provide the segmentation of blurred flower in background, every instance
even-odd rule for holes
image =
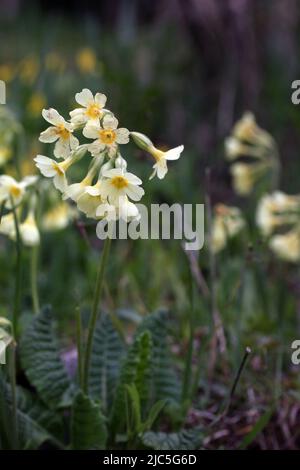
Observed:
[[[212,232],[211,236],[212,240],[212,248],[215,253],[220,251],[225,248],[229,240],[239,234],[245,227],[245,221],[242,214],[240,208],[228,206],[220,203],[214,207],[214,214],[212,226]]]

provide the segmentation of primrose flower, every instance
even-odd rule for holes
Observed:
[[[41,222],[41,228],[46,231],[54,231],[61,230],[67,227],[70,221],[76,217],[76,209],[69,206],[69,204],[64,201],[58,204],[57,204],[46,212],[43,216]]]
[[[261,158],[263,157],[263,152],[262,148],[251,145],[246,144],[237,139],[236,137],[230,136],[225,139],[225,155],[228,160],[234,160],[242,156]]]
[[[3,216],[2,215],[0,226],[0,233],[7,236],[11,238],[15,236],[15,227],[14,216],[12,212],[11,212],[7,214]]]
[[[116,204],[112,205],[108,203],[103,203],[99,205],[96,211],[96,218],[105,218],[108,220],[115,220],[122,219],[127,222],[134,220],[139,220],[140,216],[137,206],[129,200],[127,196],[121,196]]]
[[[72,164],[73,160],[72,156],[68,157],[67,159],[62,162],[58,163],[58,162],[52,159],[42,155],[38,155],[34,160],[42,175],[49,178],[53,178],[53,182],[55,187],[62,192],[66,191],[67,185],[67,181],[65,173]]]
[[[84,128],[83,133],[85,137],[93,139],[97,139],[89,146],[89,150],[94,157],[100,154],[105,150],[107,150],[110,157],[114,156],[117,150],[118,144],[127,144],[129,141],[129,133],[128,129],[124,128],[118,128],[118,120],[114,116],[110,114],[106,114],[102,121],[102,125],[98,122],[88,125]]]
[[[252,112],[246,111],[242,117],[234,126],[232,132],[233,136],[242,141],[255,145],[259,145],[269,147],[273,145],[273,140],[271,135],[267,132],[259,127],[256,122],[254,114]]]
[[[98,207],[106,201],[101,198],[100,192],[100,187],[101,183],[99,180],[95,185],[86,187],[84,193],[83,192],[77,201],[77,205],[78,209],[84,213],[87,217],[97,219],[96,212]]]
[[[40,236],[35,219],[33,211],[29,211],[27,218],[21,223],[19,221],[19,230],[21,239],[24,246],[30,247],[38,245],[40,242]],[[9,237],[11,240],[16,241],[16,233],[14,217],[12,211],[11,213],[4,215],[1,220],[0,227],[0,233]],[[19,218],[19,213],[17,213],[17,218]]]
[[[233,238],[243,230],[245,226],[245,222],[242,216],[240,209],[236,207],[232,207],[222,204],[217,204],[214,209],[214,217],[212,227],[212,250],[216,253],[222,250],[226,245],[229,239]]]
[[[45,120],[52,125],[40,134],[39,140],[44,143],[51,143],[56,142],[54,150],[54,156],[57,158],[61,158],[66,159],[70,154],[74,150],[78,147],[79,143],[78,139],[72,135],[73,131],[73,124],[68,123],[55,109],[51,108],[47,110],[43,108],[42,114]]]
[[[39,232],[34,215],[33,211],[30,211],[25,220],[21,223],[19,227],[20,231],[20,235],[24,246],[31,247],[39,245],[40,241],[40,236]]]
[[[173,148],[167,151],[163,151],[156,148],[148,137],[143,134],[136,132],[131,132],[130,134],[133,138],[135,142],[138,146],[152,155],[157,162],[152,166],[154,170],[150,177],[151,180],[156,174],[159,179],[163,179],[168,172],[167,161],[170,160],[178,160],[181,154],[184,149],[183,145]]]
[[[270,247],[275,254],[280,258],[286,261],[293,262],[299,262],[300,258],[300,233],[299,227],[284,234],[278,234],[273,236],[270,241]]]
[[[275,191],[274,193],[263,196],[258,205],[256,215],[256,222],[264,236],[269,236],[277,227],[296,224],[300,222],[300,195],[294,196],[288,195],[280,191]]]
[[[103,173],[104,180],[101,183],[100,190],[100,194],[104,199],[108,199],[108,202],[112,204],[118,204],[118,200],[123,196],[127,196],[131,199],[135,201],[139,201],[144,194],[144,190],[139,186],[143,183],[138,177],[131,173],[127,172],[123,173],[122,169],[118,168],[114,168]]]
[[[63,199],[72,199],[76,204],[77,208],[89,217],[97,220],[103,218],[116,220],[121,218],[125,220],[133,220],[139,217],[138,207],[131,201],[139,201],[144,194],[142,187],[142,181],[135,175],[127,171],[128,164],[121,154],[119,145],[128,143],[130,134],[128,128],[118,128],[118,121],[112,112],[104,107],[106,103],[106,96],[101,93],[94,94],[85,87],[81,92],[76,94],[76,101],[81,107],[70,112],[71,123],[67,122],[54,109],[43,110],[44,117],[53,125],[41,134],[40,139],[44,142],[56,142],[54,157],[63,157],[64,161],[59,163],[54,159],[39,154],[34,160],[36,165],[44,176],[53,179],[54,186],[63,193]],[[163,178],[167,172],[167,160],[174,160],[178,159],[183,149],[183,145],[165,152],[156,148],[147,136],[135,132],[131,135],[138,146],[148,151],[155,159],[154,172],[159,178]],[[68,168],[84,156],[87,151],[92,155],[88,172],[80,181],[75,181],[68,185],[66,174]],[[89,144],[79,145],[78,140],[74,141],[73,130],[81,130],[84,137],[94,140]],[[53,220],[50,213],[50,226]]]
[[[275,141],[269,133],[258,126],[252,113],[246,112],[240,120],[233,127],[231,135],[225,139],[225,155],[228,160],[234,162],[230,169],[233,179],[233,185],[236,192],[243,196],[247,195],[255,188],[256,184],[260,182],[263,177],[269,175],[270,179],[265,181],[274,186],[277,182],[279,164],[278,151]],[[239,160],[245,157],[251,158],[252,162]]]
[[[27,188],[32,185],[37,181],[37,176],[32,175],[25,177],[22,181],[18,182],[11,176],[7,175],[0,175],[0,203],[5,202],[5,208],[11,209],[12,205],[18,205],[22,200],[25,194]]]
[[[80,93],[76,93],[75,98],[77,103],[81,105],[81,108],[77,108],[70,112],[71,121],[74,126],[77,127],[84,125],[88,123],[97,123],[103,116],[105,111],[104,107],[108,98],[103,93],[96,93],[94,97],[92,93],[89,89],[85,88]]]
[[[256,164],[236,163],[230,167],[230,171],[233,179],[233,186],[236,193],[242,196],[245,196],[251,193],[255,185],[266,172],[267,168],[264,164],[254,163]]]

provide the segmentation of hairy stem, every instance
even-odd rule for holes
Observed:
[[[84,380],[83,389],[85,393],[88,393],[88,383],[90,364],[94,333],[98,316],[100,298],[103,286],[104,277],[105,269],[107,263],[111,241],[110,237],[106,238],[100,260],[97,276],[94,297],[93,301],[92,310],[89,321],[87,339],[84,362]]]

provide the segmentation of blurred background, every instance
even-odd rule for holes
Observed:
[[[84,87],[107,94],[109,107],[118,117],[121,126],[148,134],[158,147],[185,145],[183,157],[171,166],[166,180],[147,181],[152,168],[147,156],[130,144],[124,150],[130,170],[142,177],[146,191],[145,202],[204,203],[205,169],[210,168],[210,193],[213,204],[220,202],[249,209],[248,201],[233,192],[228,164],[224,158],[224,140],[245,110],[253,111],[260,126],[272,134],[278,144],[282,166],[280,188],[291,194],[300,193],[299,177],[300,119],[299,108],[291,103],[292,81],[300,78],[300,3],[296,0],[155,0],[50,1],[0,0],[0,77],[7,85],[8,127],[19,136],[8,149],[0,149],[1,171],[14,175],[36,172],[33,159],[38,152],[49,156],[49,148],[38,141],[39,133],[46,127],[40,113],[43,108],[54,107],[66,118],[75,105],[74,95]],[[219,305],[230,351],[229,364],[238,365],[244,345],[251,345],[259,350],[252,363],[256,391],[273,391],[274,375],[283,369],[282,343],[288,355],[291,341],[300,330],[300,288],[298,267],[290,269],[286,264],[276,265],[263,253],[263,260],[246,272],[243,292],[234,305],[231,301],[238,290],[244,259],[234,251],[221,258],[218,269]],[[109,269],[104,306],[117,310],[129,320],[164,305],[174,312],[174,333],[180,345],[173,348],[179,356],[186,351],[188,316],[192,304],[196,314],[195,339],[206,347],[209,342],[207,334],[212,319],[205,299],[200,295],[194,300],[191,265],[179,242],[144,241],[115,243]],[[65,328],[74,328],[74,309],[78,305],[88,313],[96,272],[95,260],[102,243],[95,237],[95,223],[78,218],[63,230],[44,234],[39,254],[39,288],[42,301],[53,305],[64,341],[69,345]],[[4,314],[9,314],[13,291],[12,243],[7,250],[7,240],[0,238],[0,306]],[[209,267],[207,254],[204,249],[198,256],[205,280]],[[30,317],[31,302],[28,281],[24,302]],[[286,295],[278,299],[278,281]],[[299,378],[292,395],[299,397]],[[222,376],[227,364],[219,363]],[[221,394],[225,391],[220,388],[215,392]],[[204,355],[203,368],[207,366]]]

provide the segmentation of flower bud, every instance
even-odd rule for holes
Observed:
[[[134,141],[137,146],[144,150],[149,151],[150,148],[153,147],[153,144],[149,138],[145,135],[141,133],[137,132],[130,132],[130,134],[132,137]]]

